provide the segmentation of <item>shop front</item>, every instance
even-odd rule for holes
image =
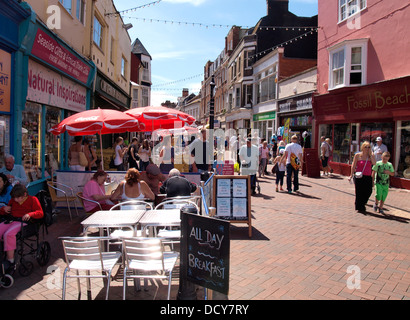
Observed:
[[[245,108],[241,108],[234,111],[233,111],[226,115],[226,129],[232,129],[237,130],[242,129],[246,129],[248,134],[251,132],[251,121],[252,115],[251,117],[252,110],[250,109]]]
[[[294,134],[298,135],[300,141],[302,146],[307,148],[311,148],[311,141],[313,134],[313,127],[312,94],[311,93],[284,99],[278,101],[278,125],[277,136],[283,139],[284,134],[288,131],[287,135],[289,138]],[[303,135],[306,131],[308,134]]]
[[[68,151],[72,138],[67,135],[55,136],[48,130],[72,114],[90,109],[91,105],[91,96],[95,74],[95,66],[74,51],[41,23],[37,21],[35,25],[29,32],[30,36],[25,44],[31,51],[29,56],[26,77],[21,80],[27,82],[26,100],[23,108],[15,110],[14,130],[22,139],[16,139],[14,147],[14,154],[16,158],[21,157],[29,182],[29,191],[32,195],[44,187],[44,182],[54,174],[56,170],[68,168]]]
[[[21,84],[18,80],[22,71],[21,67],[24,63],[23,54],[23,50],[21,50],[21,35],[24,34],[24,26],[30,19],[31,15],[31,11],[29,7],[26,3],[18,3],[18,1],[0,0],[0,167],[4,166],[4,158],[6,154],[14,154],[16,147],[14,143],[16,139],[13,128],[15,105],[21,101]],[[16,158],[16,164],[21,164],[21,158]]]
[[[361,144],[365,141],[369,141],[372,145],[376,145],[376,138],[381,137],[391,155],[390,161],[395,169],[395,176],[392,180],[392,186],[410,189],[410,77],[396,79],[359,87],[338,89],[327,94],[315,96],[313,106],[315,121],[315,129],[317,133],[315,141],[316,148],[319,148],[319,140],[321,136],[329,137],[332,141],[332,153],[330,165],[335,172],[350,176],[351,165],[355,153],[359,152]]]
[[[270,111],[270,112],[255,114],[253,116],[253,129],[259,130],[259,137],[262,139],[266,139],[266,140],[269,144],[272,143],[271,139],[273,134],[275,131],[275,129],[276,111]]]

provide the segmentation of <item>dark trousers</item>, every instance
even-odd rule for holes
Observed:
[[[256,174],[252,175],[250,175],[250,179],[251,189],[252,193],[254,193],[256,189]]]
[[[355,186],[355,208],[356,210],[365,211],[365,206],[367,203],[372,193],[372,177],[370,176],[366,176],[364,175],[363,177],[358,179],[354,178]]]
[[[278,171],[280,170],[276,171],[276,185],[277,185],[281,184],[279,185],[283,186],[284,180],[285,171]]]
[[[293,181],[294,191],[297,191],[299,188],[299,181],[298,176],[299,170],[295,170],[290,163],[286,165],[287,181],[287,189],[288,191],[292,191],[292,174],[293,176]]]

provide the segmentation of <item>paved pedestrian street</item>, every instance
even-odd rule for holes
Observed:
[[[233,224],[231,230],[230,284],[229,300],[370,300],[410,300],[410,190],[391,189],[386,202],[385,216],[373,211],[374,197],[369,201],[366,215],[354,211],[354,186],[344,177],[335,175],[331,177],[314,178],[301,177],[300,193],[275,192],[274,176],[270,176],[260,179],[261,193],[252,197],[253,236],[249,238],[246,226]],[[80,222],[84,217],[74,218],[71,223],[68,216],[64,211],[58,217],[57,223],[51,226],[46,237],[52,247],[52,258],[49,265],[42,268],[35,262],[35,269],[31,277],[23,278],[16,271],[14,287],[8,289],[0,288],[0,300],[52,300],[61,299],[61,286],[64,267],[62,247],[58,236],[75,236],[82,232]],[[150,283],[147,290],[135,292],[130,280],[126,297],[131,300],[165,300],[167,289],[166,283]],[[118,269],[110,291],[110,299],[122,300],[122,270]],[[92,299],[104,300],[105,290],[101,279],[92,279]],[[77,282],[73,279],[68,279],[67,300],[77,300]],[[175,299],[178,292],[178,269],[172,285],[171,299]],[[82,282],[82,299],[86,299],[86,284]],[[198,299],[203,299],[203,290],[197,289]]]

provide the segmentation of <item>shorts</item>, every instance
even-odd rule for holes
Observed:
[[[321,162],[322,162],[322,167],[325,168],[328,166],[328,157],[324,157]]]
[[[376,198],[377,200],[385,202],[386,199],[389,191],[389,184],[385,185],[377,184],[376,182]]]

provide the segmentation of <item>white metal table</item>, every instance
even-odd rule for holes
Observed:
[[[158,209],[156,210],[148,210],[144,215],[139,221],[139,226],[140,224],[142,231],[146,230],[149,226],[152,230],[152,227],[167,227],[180,226],[180,209]],[[152,232],[149,233],[152,234]]]
[[[134,230],[134,237],[137,233],[137,227],[140,220],[146,212],[146,210],[114,210],[110,211],[98,211],[93,214],[89,217],[80,223],[82,224],[84,233],[86,233],[90,227],[99,228],[101,232],[105,228],[122,228],[126,227]]]

